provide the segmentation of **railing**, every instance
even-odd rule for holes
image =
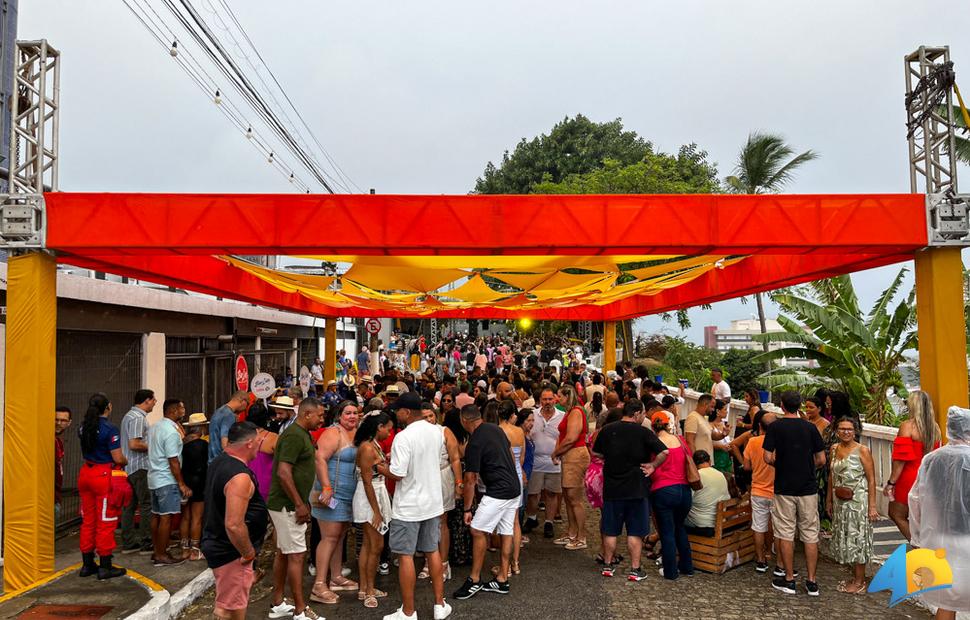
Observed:
[[[883,486],[890,476],[892,462],[891,457],[893,443],[898,432],[897,428],[878,425],[863,423],[863,433],[860,442],[869,448],[873,456],[877,494],[878,509],[881,515],[888,515],[888,505],[889,499],[883,495]],[[736,421],[746,413],[749,407],[743,400],[731,400],[727,422],[732,431],[732,439],[735,435]],[[681,417],[684,417],[696,407],[698,398],[702,393],[687,389],[683,395],[685,402],[681,407]],[[782,416],[782,411],[776,406],[769,404],[762,404],[763,409]]]

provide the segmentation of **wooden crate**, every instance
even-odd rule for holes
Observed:
[[[689,535],[693,563],[695,568],[708,572],[720,574],[732,568],[753,560],[755,556],[755,547],[753,533],[750,528],[751,516],[751,507],[749,497],[743,497],[719,502],[715,522],[715,535],[711,537]]]

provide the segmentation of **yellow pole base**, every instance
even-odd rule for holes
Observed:
[[[615,369],[616,363],[616,321],[605,321],[603,325],[604,329],[603,344],[604,349],[603,362],[603,370],[604,374]]]
[[[920,374],[921,388],[928,393],[933,402],[938,422],[945,436],[947,411],[952,405],[968,407],[968,377],[966,329],[963,307],[963,266],[960,247],[926,248],[915,255]]]
[[[22,589],[54,573],[54,430],[56,331],[56,260],[51,256],[38,251],[11,258],[8,263],[4,441],[3,462],[5,474],[3,479],[4,509],[4,587],[7,592]]]

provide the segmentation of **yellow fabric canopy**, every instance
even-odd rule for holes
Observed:
[[[448,309],[460,310],[492,307],[525,312],[532,310],[589,304],[600,306],[638,295],[651,295],[688,282],[712,270],[733,265],[745,257],[706,256],[320,256],[312,258],[351,265],[340,277],[304,274],[266,268],[237,257],[222,256],[227,263],[256,277],[287,293],[296,293],[337,308],[365,308],[379,315],[381,311],[406,312],[420,317]],[[665,262],[623,272],[619,265],[659,260]],[[488,284],[489,277],[521,292],[497,290]],[[633,276],[634,280],[617,284]],[[586,273],[571,273],[575,269]]]

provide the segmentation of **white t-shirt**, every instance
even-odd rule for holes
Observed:
[[[556,408],[555,413],[548,422],[541,413],[541,408],[536,408],[534,412],[534,425],[530,436],[535,446],[533,466],[533,471],[543,473],[557,473],[561,471],[561,465],[552,463],[551,456],[555,450],[559,439],[559,433],[558,426],[566,413]]]
[[[419,420],[409,424],[406,428],[395,436],[392,444],[390,464],[390,472],[403,479],[397,483],[393,499],[392,512],[392,519],[410,522],[418,522],[437,517],[442,514],[443,500],[439,462],[443,441],[443,434],[440,428],[423,420]]]
[[[310,367],[310,371],[314,381],[319,382],[323,382],[323,370],[322,366],[314,364]]]
[[[717,400],[722,400],[731,399],[731,390],[728,384],[723,380],[713,385],[712,394]]]

